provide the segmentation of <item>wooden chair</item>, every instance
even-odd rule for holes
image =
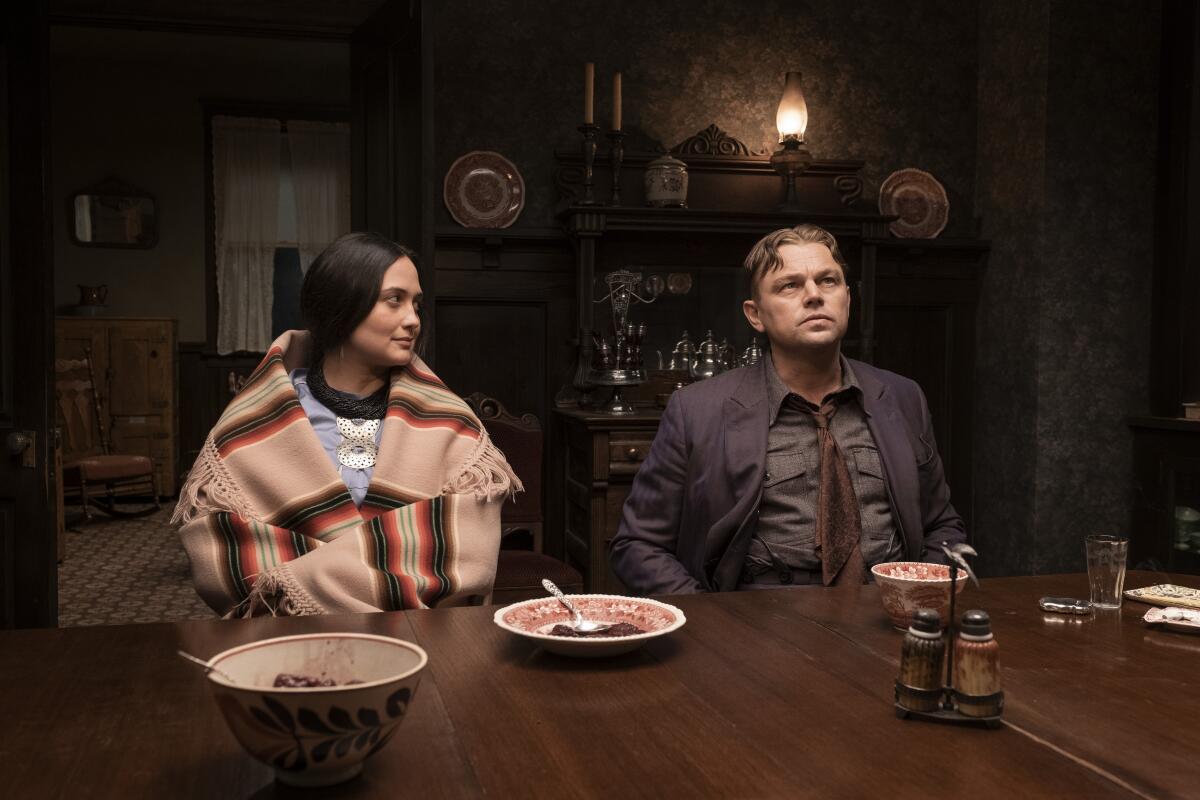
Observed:
[[[86,522],[92,520],[91,506],[115,517],[137,517],[153,513],[161,508],[157,478],[152,460],[147,455],[113,454],[102,405],[102,399],[96,385],[90,348],[86,348],[83,359],[60,359],[55,361],[57,401],[72,458],[63,464],[61,475],[64,488],[77,490]],[[153,499],[153,508],[135,511],[124,511],[116,507],[118,496],[143,496],[147,494]]]
[[[583,579],[578,570],[543,553],[542,470],[544,439],[541,425],[536,416],[527,414],[517,417],[509,412],[496,400],[477,392],[465,398],[483,422],[490,436],[522,481],[525,491],[506,501],[501,513],[501,547],[492,598],[494,604],[504,604],[545,596],[546,592],[541,585],[542,578],[549,578],[567,593],[583,592]]]

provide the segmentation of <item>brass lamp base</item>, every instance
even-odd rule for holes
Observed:
[[[771,155],[770,164],[780,174],[784,181],[785,191],[785,198],[778,210],[785,211],[796,211],[800,210],[795,187],[795,179],[805,171],[814,159],[801,140],[797,139],[790,139],[784,142],[781,149]]]

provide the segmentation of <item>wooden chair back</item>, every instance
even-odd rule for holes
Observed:
[[[108,455],[111,451],[111,444],[105,424],[101,396],[96,384],[90,349],[85,347],[85,355],[78,359],[55,359],[55,392],[60,420],[66,436],[65,450],[76,456],[96,454]]]
[[[540,549],[542,518],[542,480],[544,435],[540,422],[534,414],[513,415],[497,400],[477,392],[465,398],[480,418],[496,446],[503,452],[508,462],[522,482],[525,490],[507,501],[502,510],[502,524],[508,533],[517,528],[528,528],[533,535],[536,549]]]

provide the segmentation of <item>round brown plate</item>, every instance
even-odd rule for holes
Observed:
[[[522,176],[514,165],[500,154],[490,151],[472,151],[458,158],[451,166],[444,179],[443,192],[444,201],[452,217],[462,226],[472,228],[504,228],[513,224],[522,211],[525,201],[525,186]]]
[[[904,238],[934,238],[942,232],[948,220],[949,204],[945,190],[941,183],[929,173],[915,168],[906,168],[892,173],[882,184],[879,196],[879,211],[885,215],[896,215],[900,217],[889,225],[892,234]]]

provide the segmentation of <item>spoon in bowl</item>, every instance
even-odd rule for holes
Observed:
[[[231,683],[237,684],[237,681],[232,678],[228,673],[216,667],[210,665],[205,661],[186,652],[181,650],[177,650],[178,655],[185,659],[198,665],[204,668],[206,672],[215,672]]]
[[[545,589],[559,600],[572,614],[570,625],[576,632],[584,635],[597,633],[605,631],[614,626],[612,623],[600,623],[584,620],[580,611],[573,605],[556,585],[548,579],[543,579],[542,584]]]

